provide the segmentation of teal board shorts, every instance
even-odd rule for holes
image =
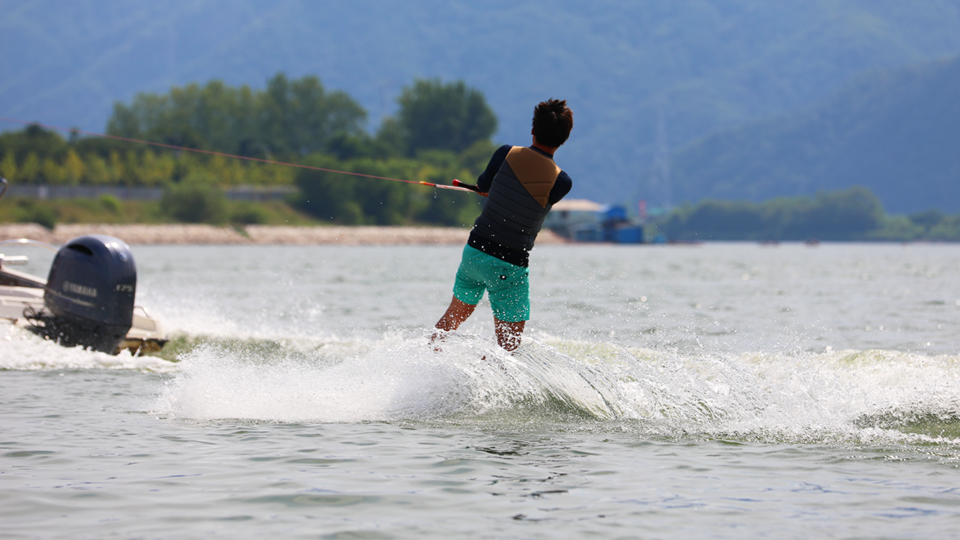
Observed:
[[[529,269],[509,263],[466,245],[463,251],[461,262],[457,272],[453,291],[455,298],[469,305],[477,305],[487,290],[494,315],[498,320],[506,322],[517,322],[530,320]]]

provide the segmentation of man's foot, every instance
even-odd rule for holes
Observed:
[[[498,343],[501,347],[508,351],[513,351],[520,346],[523,332],[525,327],[525,321],[513,322],[501,321],[495,317],[495,330]]]
[[[442,348],[440,347],[439,343],[445,341],[448,332],[439,329],[435,329],[431,336],[429,341],[433,348],[435,352],[442,352]]]

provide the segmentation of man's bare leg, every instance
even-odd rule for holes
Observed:
[[[513,351],[517,349],[521,342],[521,336],[525,327],[525,321],[513,322],[501,321],[495,317],[495,327],[498,343],[501,347],[508,351]]]
[[[476,305],[467,304],[459,300],[454,296],[449,307],[439,321],[436,323],[435,328],[443,332],[447,332],[455,330],[474,312]],[[436,332],[431,336],[431,342],[441,337],[441,332]]]
[[[440,320],[436,323],[435,328],[443,332],[447,332],[455,330],[474,312],[476,305],[467,304],[453,297],[450,305]],[[495,317],[495,328],[498,344],[507,351],[517,350],[521,342],[521,336],[525,327],[525,321],[513,322],[501,321]],[[431,342],[441,338],[441,332],[435,332],[431,338]]]

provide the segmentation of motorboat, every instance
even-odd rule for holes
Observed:
[[[122,240],[106,235],[88,235],[74,238],[58,248],[45,243],[24,238],[0,241],[0,251],[5,246],[31,246],[56,252],[46,280],[9,267],[28,264],[29,259],[24,255],[7,256],[0,252],[0,321],[20,326],[67,347],[81,347],[111,354],[127,350],[135,354],[160,350],[167,340],[162,324],[134,302],[136,291],[136,267],[130,247]],[[0,178],[0,199],[6,190],[6,180]]]

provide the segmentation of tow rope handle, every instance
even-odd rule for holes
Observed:
[[[473,192],[483,195],[483,194],[476,185],[468,184],[453,178],[452,185],[439,184],[420,181],[419,184],[442,189]]]
[[[478,193],[482,193],[479,188],[475,185],[462,182],[457,179],[453,179],[452,183],[454,187],[455,186],[465,188],[468,190]]]

